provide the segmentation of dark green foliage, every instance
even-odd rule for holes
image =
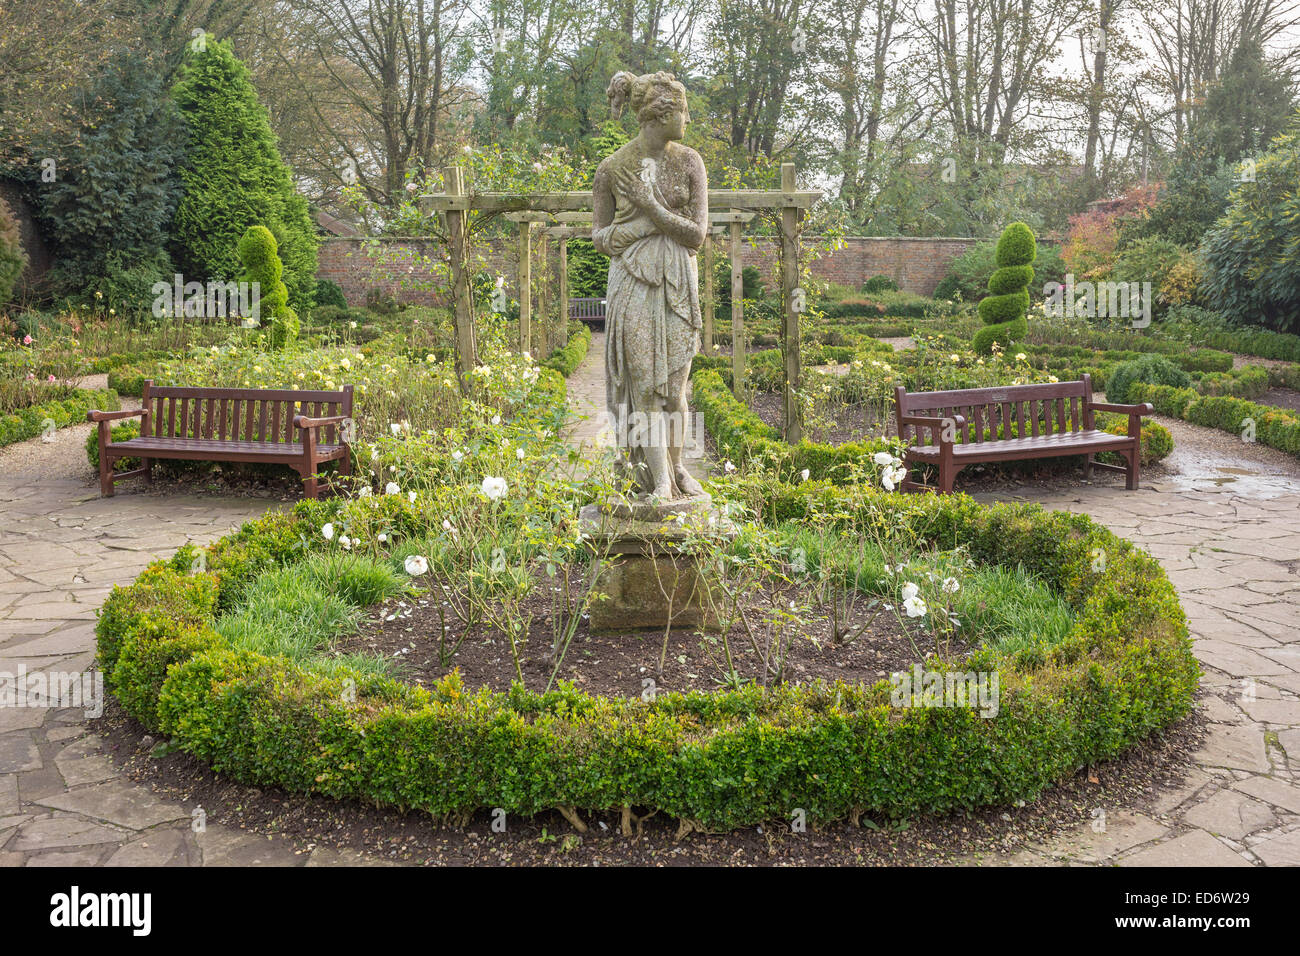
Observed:
[[[27,257],[22,245],[21,238],[15,216],[4,201],[0,198],[0,306],[5,305],[10,299],[18,279],[27,264]]]
[[[567,341],[564,345],[556,349],[541,363],[544,367],[556,370],[566,378],[571,375],[586,356],[591,340],[592,334],[590,329],[585,323],[577,322],[571,324]]]
[[[93,409],[112,411],[120,408],[120,402],[117,394],[110,390],[75,389],[65,398],[29,407],[8,415],[0,415],[0,446],[37,437],[43,433],[46,421],[53,421],[56,429],[85,422],[87,412]]]
[[[1249,355],[1295,362],[1300,361],[1300,335],[1234,325],[1228,322],[1221,313],[1193,306],[1184,306],[1171,309],[1165,319],[1164,328],[1185,338],[1192,343]]]
[[[977,332],[972,341],[972,347],[977,353],[989,354],[995,343],[1004,350],[1027,335],[1027,312],[1031,301],[1027,289],[1034,276],[1032,265],[1038,255],[1034,233],[1023,223],[1017,222],[1007,225],[997,243],[994,260],[997,267],[987,283],[991,294],[980,301],[977,313],[986,326]]]
[[[1131,243],[1144,238],[1160,238],[1187,248],[1195,247],[1224,211],[1239,174],[1234,166],[1210,155],[1203,146],[1188,144],[1182,148],[1155,204],[1145,217],[1131,217],[1121,225],[1120,244],[1121,251]]]
[[[1170,386],[1176,388],[1186,388],[1192,383],[1188,373],[1163,356],[1149,355],[1131,362],[1123,363],[1114,369],[1107,380],[1105,391],[1109,402],[1124,404],[1133,402],[1130,396],[1131,386],[1137,382]]]
[[[1300,204],[1300,115],[1288,132],[1276,140],[1256,165],[1255,181],[1241,183],[1232,195],[1230,206],[1218,225],[1206,235],[1202,247],[1206,268],[1201,288],[1208,304],[1236,323],[1266,326],[1280,332],[1300,332]]]
[[[1293,71],[1270,60],[1258,42],[1248,40],[1237,47],[1219,81],[1208,89],[1203,106],[1195,111],[1194,137],[1208,155],[1229,164],[1256,157],[1266,149],[1271,141],[1285,130],[1296,109],[1296,90]]]
[[[178,113],[163,83],[163,74],[150,59],[123,50],[86,92],[78,137],[61,159],[56,179],[38,191],[40,216],[57,248],[57,266],[49,279],[56,293],[115,310],[122,315],[148,313],[154,297],[150,289],[156,281],[172,282],[173,267],[163,247],[181,190],[177,170],[183,154],[184,136]]]
[[[287,290],[282,278],[284,267],[277,253],[276,241],[270,230],[262,226],[251,226],[238,243],[238,255],[245,268],[240,281],[259,284],[260,292],[260,318],[262,327],[266,329],[266,342],[272,349],[279,349],[297,339],[300,327],[296,312],[287,305]]]
[[[948,273],[932,293],[935,299],[958,299],[968,302],[978,301],[988,288],[988,283],[995,269],[996,240],[987,240],[974,244],[950,263]],[[1046,241],[1038,246],[1038,255],[1033,264],[1034,272],[1041,285],[1051,282],[1063,282],[1066,268],[1060,257],[1060,244]]]
[[[892,277],[885,275],[875,275],[862,284],[862,292],[869,294],[888,291],[899,291],[899,287],[896,281]]]
[[[319,309],[326,306],[331,306],[340,309],[347,309],[348,307],[343,291],[337,284],[328,279],[319,279],[316,284],[314,298],[314,308]],[[316,316],[316,312],[312,311],[313,320]]]
[[[569,289],[571,297],[582,298],[604,298],[607,288],[609,259],[597,252],[589,239],[575,238],[568,241],[568,263]]]
[[[176,211],[173,238],[175,262],[188,279],[233,281],[242,271],[235,247],[249,227],[263,224],[275,236],[283,266],[289,304],[295,311],[311,308],[316,279],[318,239],[304,199],[295,192],[290,170],[282,161],[264,107],[259,103],[245,66],[233,56],[228,45],[209,36],[204,51],[190,49],[172,94],[188,128],[187,150],[181,173],[183,192]]]

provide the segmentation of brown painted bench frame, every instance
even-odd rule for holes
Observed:
[[[1085,454],[1084,476],[1089,479],[1093,468],[1124,473],[1128,491],[1139,487],[1141,417],[1153,413],[1152,404],[1124,405],[1093,402],[1090,374],[1083,374],[1080,381],[909,394],[903,386],[896,387],[896,417],[900,439],[907,441],[913,428],[919,439],[928,428],[930,441],[910,446],[903,460],[908,467],[923,463],[938,467],[938,488],[908,480],[903,483],[904,490],[936,490],[941,493],[952,492],[956,474],[969,464]],[[1098,411],[1129,415],[1127,435],[1112,435],[1095,429],[1094,413]],[[1126,459],[1126,467],[1094,461],[1096,453],[1114,450]],[[1014,425],[1016,438],[998,438],[999,434],[1009,435]]]
[[[340,475],[351,475],[351,454],[342,430],[353,411],[353,387],[349,385],[338,391],[177,387],[154,387],[152,380],[144,381],[140,410],[112,412],[90,410],[87,419],[98,424],[100,495],[113,496],[115,482],[140,475],[149,483],[154,459],[173,459],[251,463],[276,463],[290,465],[302,476],[307,497],[318,497],[317,474],[322,463],[338,460]],[[140,437],[122,442],[111,442],[111,422],[133,417],[141,418]],[[123,457],[140,457],[140,468],[115,474],[112,462]]]

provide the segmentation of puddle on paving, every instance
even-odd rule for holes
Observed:
[[[1192,490],[1206,492],[1220,489],[1244,497],[1270,498],[1288,494],[1300,494],[1300,480],[1287,475],[1221,464],[1209,457],[1201,457],[1191,461],[1180,461],[1178,474],[1170,474],[1154,480],[1152,484],[1170,490]]]

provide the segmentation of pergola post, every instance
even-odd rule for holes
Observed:
[[[743,307],[743,272],[741,256],[741,221],[734,219],[729,223],[730,237],[731,288],[732,372],[732,390],[738,396],[742,396],[745,379],[746,355],[745,351]]]
[[[518,268],[519,322],[519,351],[529,351],[531,342],[531,253],[532,221],[520,221],[519,225]]]
[[[445,211],[449,244],[449,261],[452,284],[452,300],[456,342],[455,363],[462,393],[468,392],[470,385],[470,372],[478,365],[472,292],[469,280],[465,221],[468,214],[467,204],[461,205],[454,201],[466,195],[463,168],[450,166],[444,173],[446,195],[453,198],[453,203]]]
[[[567,333],[569,318],[569,298],[567,252],[568,237],[561,234],[558,238],[558,277],[559,327],[558,332],[559,338],[558,345],[562,346],[567,340]]]
[[[702,254],[702,266],[705,272],[704,283],[703,328],[702,344],[705,356],[712,357],[714,348],[715,309],[713,227],[711,226],[706,230]]]
[[[799,317],[803,304],[799,300],[802,296],[798,289],[799,271],[799,235],[800,210],[790,199],[781,205],[782,296],[784,305],[784,317],[782,327],[782,342],[784,362],[784,438],[788,444],[797,444],[803,437],[802,407],[797,394],[801,388],[800,326]],[[797,188],[794,163],[783,163],[781,167],[781,189],[784,194],[793,194]]]
[[[539,288],[538,331],[537,340],[543,358],[549,355],[553,335],[550,308],[551,299],[550,286],[552,275],[551,263],[549,255],[549,237],[544,230],[540,235],[538,243],[539,259]]]

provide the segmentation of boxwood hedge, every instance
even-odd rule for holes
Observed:
[[[488,807],[526,816],[553,808],[572,813],[649,807],[713,830],[788,818],[795,808],[822,822],[868,815],[902,817],[1029,800],[1086,764],[1110,758],[1188,713],[1199,677],[1182,610],[1158,561],[1084,517],[1021,504],[980,507],[965,496],[846,495],[823,481],[789,485],[774,481],[753,491],[765,519],[806,519],[839,511],[844,521],[866,520],[865,509],[897,517],[937,546],[966,545],[977,562],[1024,566],[1060,592],[1074,609],[1076,625],[1067,640],[1002,656],[984,648],[962,667],[999,673],[1001,696],[997,717],[981,718],[973,708],[891,708],[887,681],[868,686],[836,682],[712,693],[662,694],[652,701],[591,696],[567,685],[548,693],[469,691],[454,674],[425,690],[384,678],[321,676],[282,659],[234,649],[213,628],[215,617],[253,576],[313,548],[336,504],[301,501],[292,512],[267,515],[208,549],[203,563],[188,548],[111,593],[97,624],[99,662],[109,686],[127,712],[219,772],[243,782],[458,817]]]

